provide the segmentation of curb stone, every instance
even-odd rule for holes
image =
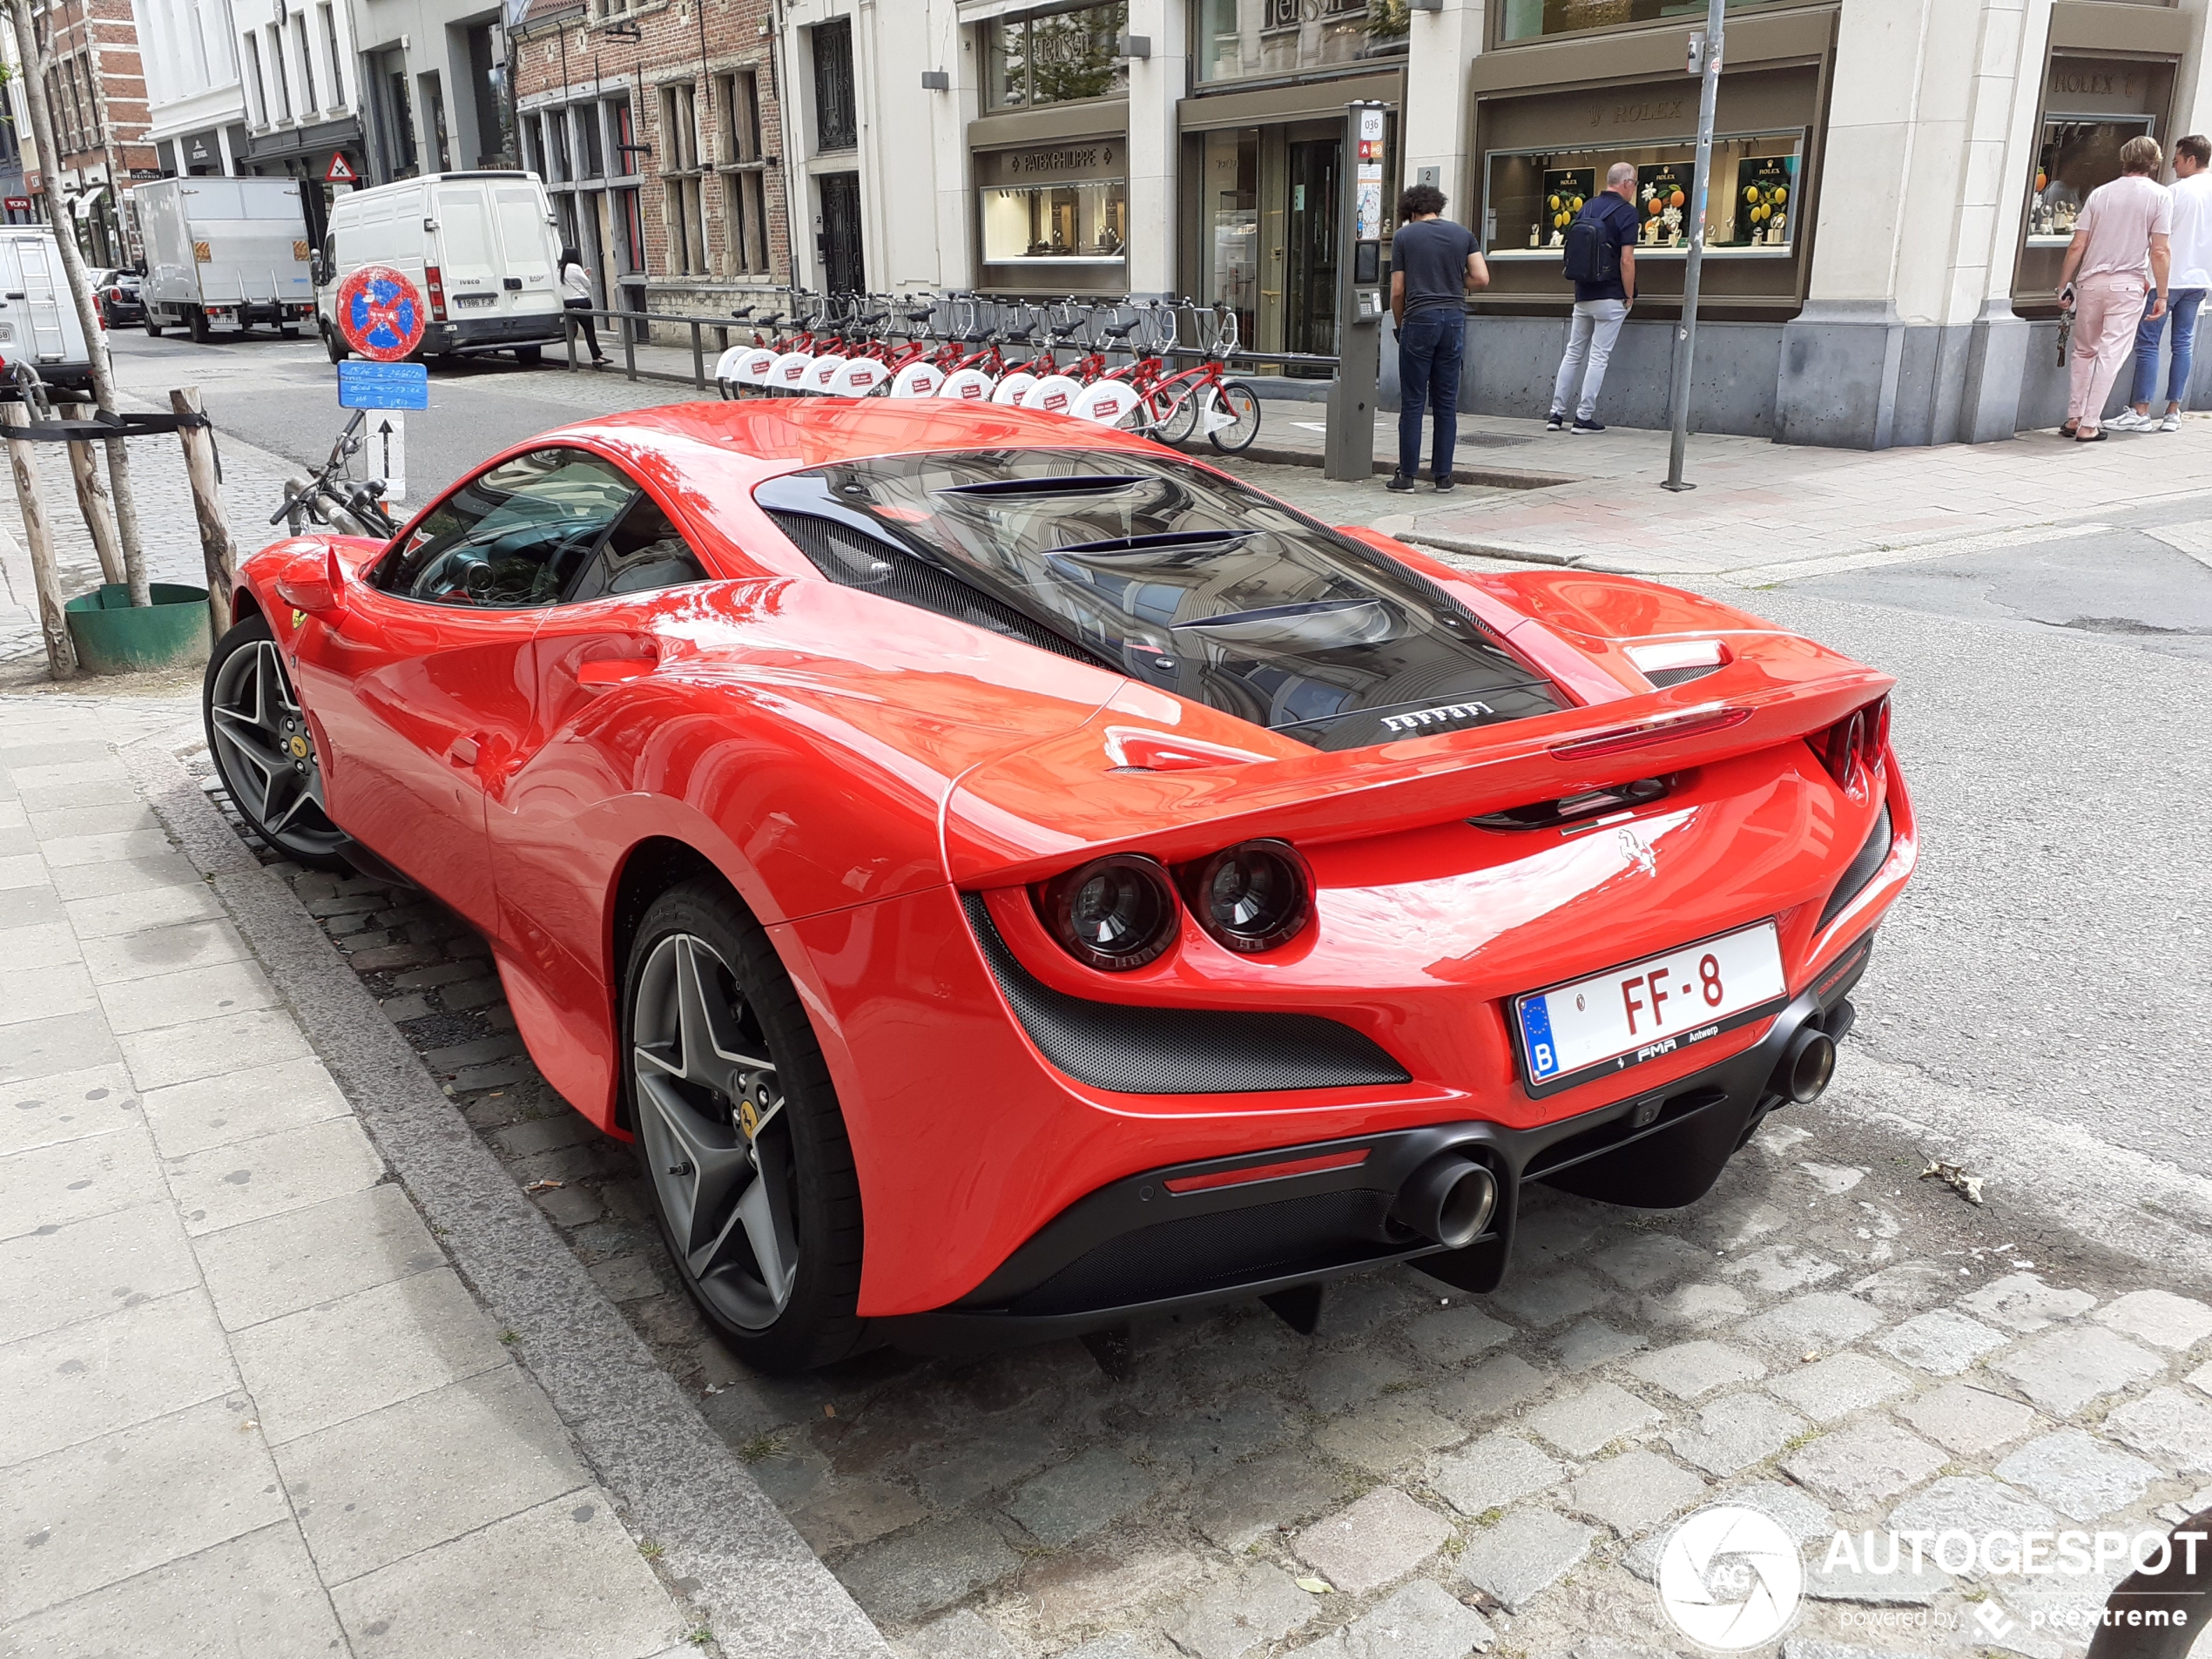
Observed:
[[[620,1500],[637,1534],[661,1546],[660,1565],[703,1612],[723,1653],[761,1659],[892,1659],[885,1640],[653,1358],[621,1314],[435,1085],[412,1049],[280,879],[261,868],[158,735],[118,751],[156,813],[221,900],[359,1114],[361,1122],[493,1318],[519,1336],[515,1346],[607,1488]]]

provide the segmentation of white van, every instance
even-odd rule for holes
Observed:
[[[47,226],[0,226],[0,361],[32,362],[44,380],[81,388],[91,384],[89,348],[67,286],[53,230]]]
[[[334,204],[315,276],[317,320],[332,361],[341,361],[349,353],[335,323],[338,287],[351,273],[367,265],[388,266],[410,277],[422,291],[428,310],[420,354],[436,357],[512,349],[525,364],[538,361],[545,344],[563,339],[563,305],[557,281],[558,245],[551,206],[537,174],[522,172],[480,171],[432,174],[340,196]]]
[[[209,177],[174,177],[143,182],[132,193],[145,247],[145,274],[141,291],[146,333],[158,338],[165,327],[186,328],[195,341],[206,341],[212,324],[245,331],[257,323],[272,325],[291,337],[314,312],[309,246],[297,179]]]

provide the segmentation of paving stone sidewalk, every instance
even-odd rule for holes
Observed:
[[[697,1618],[658,1577],[539,1390],[465,1286],[196,869],[173,849],[110,746],[193,718],[189,702],[49,695],[0,698],[0,1655],[33,1659],[102,1654],[265,1659],[333,1653],[633,1659],[681,1651]]]
[[[1817,1568],[1832,1530],[2006,1524],[2159,1527],[2212,1501],[2212,1313],[2204,1262],[2156,1267],[2082,1244],[2004,1194],[1982,1211],[1918,1173],[1922,1149],[1856,1093],[1849,1052],[1833,1104],[1788,1111],[1762,1131],[1705,1202],[1678,1214],[1627,1211],[1532,1190],[1511,1278],[1497,1295],[1473,1299],[1404,1269],[1350,1281],[1331,1292],[1318,1336],[1300,1338],[1257,1305],[1140,1327],[1133,1375],[1115,1382],[1074,1342],[958,1364],[880,1352],[804,1379],[756,1378],[730,1359],[675,1287],[630,1150],[600,1136],[551,1093],[523,1053],[481,941],[436,903],[367,880],[291,870],[264,851],[523,1188],[854,1598],[917,1659],[1246,1659],[1298,1653],[1320,1659],[1460,1659],[1472,1652],[1620,1659],[1695,1651],[1668,1635],[1651,1582],[1656,1548],[1675,1520],[1722,1498],[1764,1508],[1806,1544]],[[1814,1579],[1788,1659],[2003,1651],[2049,1659],[2080,1649],[2031,1622],[2102,1601],[2105,1580],[2056,1594],[1934,1570],[1878,1576],[1843,1565]]]

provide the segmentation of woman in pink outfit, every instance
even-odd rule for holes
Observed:
[[[2060,275],[2060,306],[2075,313],[2067,421],[2060,428],[2061,435],[2083,442],[2102,441],[2101,414],[2120,367],[2130,352],[2139,322],[2164,316],[2167,303],[2171,211],[2169,192],[2155,179],[2164,160],[2158,143],[2145,135],[2128,140],[2120,152],[2124,174],[2093,191],[2080,211]]]

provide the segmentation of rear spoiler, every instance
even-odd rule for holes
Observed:
[[[1435,737],[1417,737],[1356,751],[1316,753],[1208,710],[1161,710],[1159,695],[1138,687],[1149,720],[1121,696],[1082,726],[977,768],[962,777],[946,800],[942,844],[952,883],[970,889],[1020,884],[1053,874],[1079,858],[1130,850],[1177,863],[1252,836],[1277,836],[1308,846],[1415,829],[1730,759],[1817,734],[1892,689],[1895,679],[1792,635],[1735,637],[1736,660],[1711,674],[1671,690]],[[1126,766],[1131,731],[1150,729],[1163,741],[1270,752],[1158,771]]]

